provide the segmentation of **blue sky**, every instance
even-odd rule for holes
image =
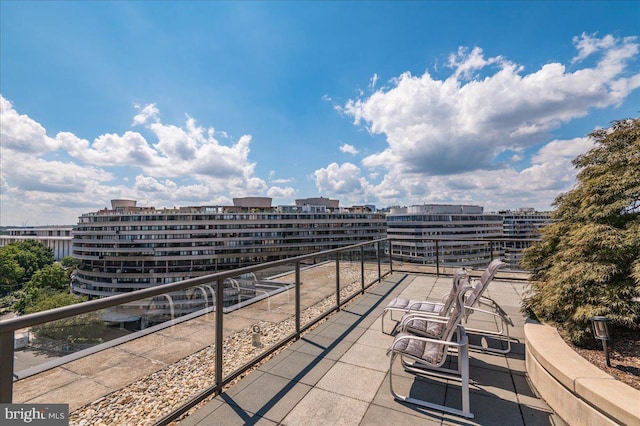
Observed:
[[[322,196],[339,199],[344,206],[368,203],[380,207],[429,203],[479,204],[489,211],[527,207],[549,209],[554,198],[574,185],[575,173],[570,160],[592,146],[586,134],[617,119],[638,116],[640,101],[640,2],[190,2],[34,2],[0,1],[0,192],[0,226],[75,224],[79,215],[106,207],[113,198],[133,198],[142,206],[228,205],[238,196],[271,196],[274,205],[292,204],[296,198]]]

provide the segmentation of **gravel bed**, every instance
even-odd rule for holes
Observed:
[[[91,425],[109,425],[113,424],[137,426],[150,425],[183,405],[206,389],[215,384],[215,346],[211,345],[125,387],[80,408],[70,414],[70,425],[86,426]],[[222,371],[225,376],[241,367],[260,354],[294,332],[296,318],[292,317],[279,323],[260,321],[255,322],[261,327],[261,347],[253,346],[250,326],[233,334],[224,339],[224,354],[225,364]],[[335,305],[335,296],[330,296],[301,312],[301,324],[306,324],[328,311]],[[348,296],[360,290],[359,271],[347,270],[345,274],[341,270],[341,277],[353,282],[341,288],[341,298]],[[377,277],[377,272],[367,271],[365,278],[369,283]],[[358,279],[349,280],[349,275],[358,273]],[[264,363],[278,352],[276,352],[263,361]]]

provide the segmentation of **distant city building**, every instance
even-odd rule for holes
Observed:
[[[339,209],[339,200],[334,200],[322,197],[318,197],[320,198],[316,198],[296,199],[295,202],[296,206],[303,206],[307,205],[318,206],[324,206],[331,209]]]
[[[235,198],[233,206],[205,206],[156,209],[152,207],[138,207],[134,200],[112,200],[112,208],[82,215],[74,234],[73,256],[81,261],[73,283],[73,291],[91,297],[104,297],[213,273],[220,270],[227,270],[382,238],[386,237],[386,220],[384,214],[356,212],[338,206],[338,200],[319,199],[297,200],[296,206],[271,207],[271,199],[259,197]],[[175,309],[193,310],[184,299]],[[312,204],[319,200],[325,204]]]
[[[28,240],[34,240],[46,246],[51,249],[56,260],[60,260],[64,257],[72,254],[72,238],[73,226],[43,226],[41,227],[33,227],[11,228],[7,229],[8,235],[0,235],[0,247],[4,246],[8,244]]]
[[[532,208],[521,208],[515,211],[508,210],[499,212],[503,220],[503,230],[505,238],[511,239],[504,242],[504,260],[514,269],[519,268],[523,250],[531,245],[531,239],[535,239],[540,237],[539,231],[541,227],[553,222],[550,212],[539,212]],[[523,241],[513,241],[513,239],[518,239]]]
[[[501,214],[484,214],[483,207],[471,205],[450,205],[427,204],[407,207],[392,207],[387,217],[387,236],[397,240],[393,242],[391,256],[396,260],[426,264],[435,264],[437,259],[441,265],[462,265],[472,267],[485,267],[492,257],[502,257],[503,253],[500,243],[494,244],[476,240],[492,238],[499,238],[503,236],[503,224]]]

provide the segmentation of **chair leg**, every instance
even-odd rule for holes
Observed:
[[[474,418],[474,414],[470,412],[469,389],[469,376],[468,353],[466,346],[462,346],[459,351],[464,353],[464,358],[458,360],[460,365],[462,380],[462,410],[457,409],[443,405],[437,404],[407,396],[400,395],[393,389],[393,366],[395,359],[399,354],[395,352],[391,353],[390,360],[389,376],[390,392],[396,400],[409,403],[423,407],[449,413],[470,419]]]
[[[460,370],[461,378],[462,404],[462,412],[470,415],[473,419],[473,415],[470,411],[469,384],[470,379],[469,374],[469,364],[468,349],[467,345],[463,345],[459,348],[458,357],[458,362]]]

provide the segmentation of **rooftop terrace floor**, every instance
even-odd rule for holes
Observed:
[[[395,297],[438,300],[451,286],[451,277],[395,272],[348,305],[222,393],[189,413],[178,422],[182,426],[198,425],[273,424],[301,425],[454,424],[504,425],[544,425],[564,423],[536,393],[526,376],[523,326],[526,318],[519,312],[520,301],[527,285],[526,281],[494,280],[485,294],[497,301],[515,323],[510,335],[520,340],[506,356],[470,350],[471,410],[476,416],[471,420],[394,400],[389,389],[389,358],[386,353],[394,337],[381,331],[381,315],[388,302]],[[395,363],[393,384],[402,392],[424,397],[433,402],[460,408],[460,386],[454,382],[419,379],[399,369]],[[484,319],[473,315],[470,324]],[[390,320],[384,327],[392,327]]]

